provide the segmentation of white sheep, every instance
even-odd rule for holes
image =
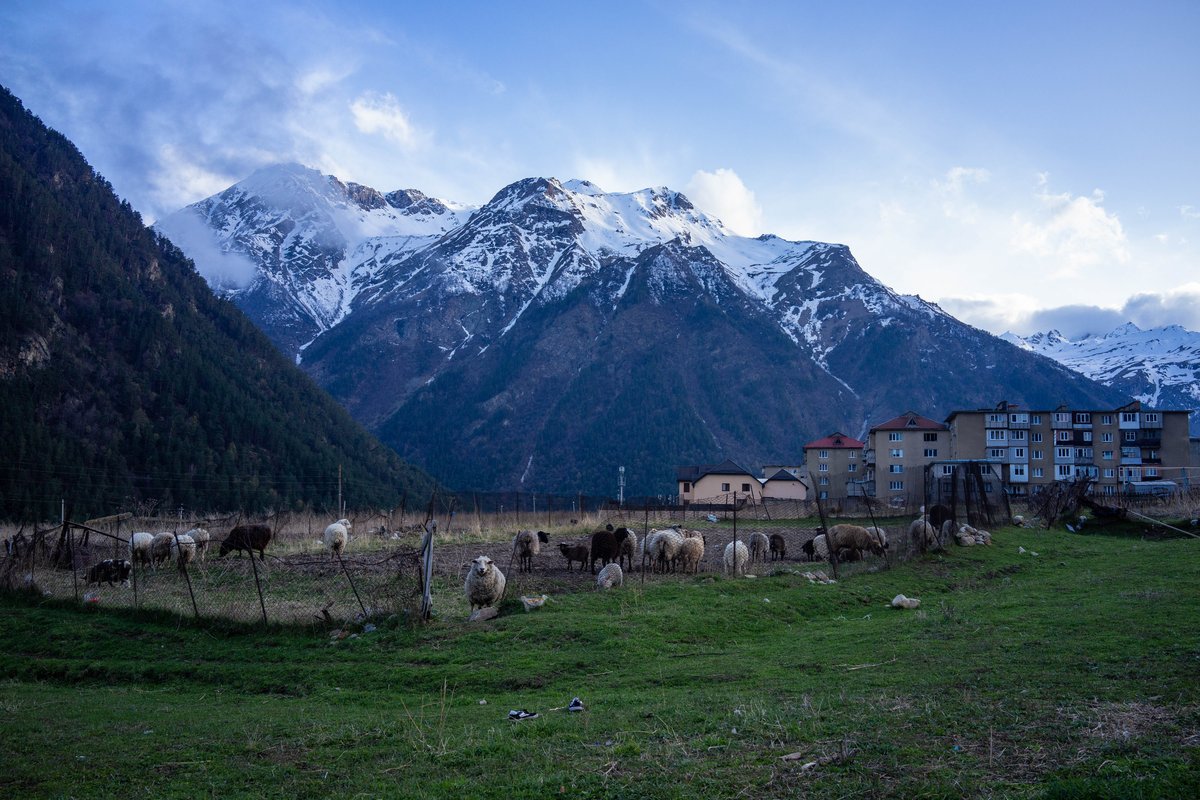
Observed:
[[[731,542],[725,547],[723,559],[726,575],[731,571],[736,575],[744,575],[747,563],[749,562],[749,552],[744,543],[739,541],[735,542]]]
[[[770,547],[769,539],[764,533],[758,532],[752,532],[749,537],[749,549],[751,562],[756,561],[764,562],[769,551]]]
[[[349,530],[352,526],[348,520],[342,519],[331,524],[325,529],[322,540],[323,546],[329,550],[331,559],[340,557],[349,541]]]
[[[607,590],[623,584],[623,572],[619,564],[615,562],[611,562],[604,566],[597,575],[596,582],[597,590]]]
[[[186,535],[191,537],[195,543],[196,547],[196,561],[203,561],[210,542],[210,534],[206,529],[198,528],[194,528],[186,532]]]
[[[874,535],[882,548],[886,550],[888,547],[888,540],[887,535],[884,529],[878,526],[867,526],[866,530]]]
[[[933,547],[936,543],[936,532],[933,526],[923,518],[920,518],[911,523],[908,531],[910,540],[914,542],[923,542],[924,548]]]
[[[698,572],[700,563],[703,559],[705,550],[705,544],[703,539],[698,537],[688,537],[681,542],[678,554],[678,560],[684,572],[694,573]]]
[[[513,558],[518,559],[518,571],[531,571],[533,566],[533,557],[540,553],[540,547],[542,543],[549,543],[548,535],[542,531],[535,532],[530,530],[522,530],[517,533],[513,540]]]
[[[195,560],[197,549],[194,539],[189,534],[180,534],[176,536],[166,534],[171,537],[170,544],[170,557],[181,572],[188,564]]]
[[[151,549],[154,538],[154,534],[147,532],[136,532],[131,535],[129,543],[130,553],[130,561],[135,565],[141,564],[145,566],[151,565],[152,561]]]
[[[506,583],[506,578],[502,572],[488,556],[480,555],[473,561],[464,585],[465,593],[472,611],[478,608],[494,606],[500,602],[504,595]]]
[[[833,525],[829,530],[827,541],[831,542],[839,549],[839,559],[841,548],[847,548],[853,552],[852,559],[860,555],[864,551],[869,551],[877,555],[883,555],[883,546],[875,533],[860,526],[845,524]]]
[[[674,568],[684,537],[679,528],[667,528],[659,530],[652,531],[646,542],[645,555],[651,557],[654,561],[654,567],[656,571],[666,572],[669,567]]]
[[[829,557],[829,553],[826,535],[823,533],[816,536],[806,544],[812,546],[806,549],[811,559],[815,561],[826,561]]]
[[[639,542],[636,534],[630,527],[617,528],[616,535],[620,536],[620,532],[625,531],[623,538],[618,538],[618,565],[623,559],[627,559],[628,568],[633,569],[634,559],[640,560]]]
[[[151,544],[150,553],[152,566],[158,567],[171,559],[173,550],[175,537],[173,533],[161,532],[154,535]]]

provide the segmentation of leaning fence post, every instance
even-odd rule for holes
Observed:
[[[431,584],[432,580],[433,552],[433,532],[436,528],[436,522],[431,525],[428,520],[425,525],[425,532],[420,543],[420,549],[422,553],[422,599],[419,614],[421,620],[426,621],[430,618],[432,610]]]
[[[264,625],[268,625],[268,621],[264,598],[256,562],[255,561],[252,548],[249,553],[255,580],[256,588],[260,601]]]
[[[364,620],[368,615],[367,610],[359,594],[352,578],[347,568],[340,552],[338,552],[337,555],[348,581],[363,613]]]

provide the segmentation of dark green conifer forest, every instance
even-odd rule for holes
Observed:
[[[392,507],[406,493],[410,503],[431,493],[434,481],[374,439],[283,355],[231,303],[215,296],[180,250],[147,228],[129,204],[120,200],[69,141],[44,125],[0,86],[0,519],[56,518],[63,499],[79,514],[108,514],[147,502],[199,510],[246,511],[292,508],[335,509],[338,472],[343,467],[346,498],[353,507]]]

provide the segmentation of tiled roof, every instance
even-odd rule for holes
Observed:
[[[944,424],[910,411],[871,428],[872,431],[886,430],[947,430],[947,426]]]
[[[862,449],[866,443],[840,433],[836,432],[827,436],[804,445],[804,449]]]
[[[677,481],[696,482],[706,475],[712,474],[731,475],[745,475],[753,477],[751,472],[741,467],[731,460],[728,459],[716,465],[677,466]]]
[[[780,469],[773,475],[768,478],[767,481],[787,481],[802,482],[801,480],[790,472],[784,469]]]

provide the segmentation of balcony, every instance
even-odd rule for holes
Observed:
[[[874,465],[876,462],[876,454],[874,449],[863,449],[863,460],[866,465]]]

